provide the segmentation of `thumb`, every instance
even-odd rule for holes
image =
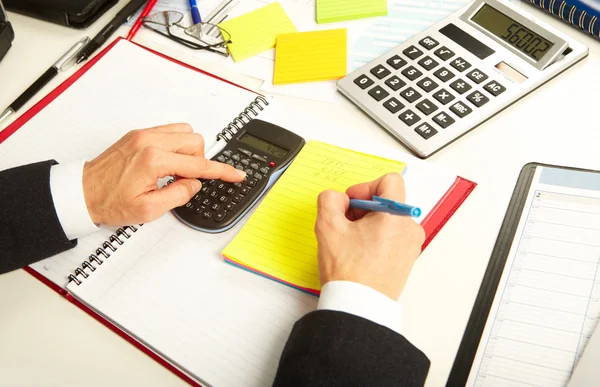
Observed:
[[[196,179],[177,179],[176,181],[158,190],[153,191],[147,194],[147,198],[148,202],[155,206],[157,213],[159,210],[161,214],[187,203],[195,194],[199,192],[202,187],[202,183]]]
[[[344,193],[332,190],[328,190],[319,194],[317,204],[317,219],[315,229],[317,235],[321,232],[327,232],[333,229],[337,229],[343,226],[350,221],[345,217],[349,207],[349,197]]]

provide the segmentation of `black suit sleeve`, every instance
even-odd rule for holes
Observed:
[[[424,354],[401,335],[385,327],[363,318],[347,313],[325,310],[310,312],[295,324],[282,354],[273,387],[327,386],[340,387],[358,386],[399,387],[423,386],[429,369],[430,361]]]
[[[55,210],[50,188],[50,169],[56,162],[52,160],[0,171],[0,244],[2,251],[0,258],[0,274],[19,268],[74,247],[77,241],[69,241],[62,228]]]

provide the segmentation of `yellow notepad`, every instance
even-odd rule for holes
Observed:
[[[319,24],[371,17],[388,15],[387,0],[317,0],[316,7],[316,19]]]
[[[304,82],[339,79],[346,75],[347,67],[347,36],[346,29],[337,29],[333,30],[327,30],[286,34],[282,34],[277,37],[275,67],[273,83],[277,85]]]
[[[295,27],[285,12],[280,3],[276,2],[220,24],[218,25],[231,35],[231,43],[227,46],[234,60],[238,62],[265,51],[274,47],[277,35],[284,33],[289,33],[297,31]]]
[[[406,167],[406,163],[386,159],[341,148],[317,141],[308,141],[305,146],[288,169],[274,186],[240,232],[224,250],[223,255],[227,261],[278,281],[312,293],[320,292],[317,255],[317,243],[314,231],[317,212],[317,198],[320,192],[329,189],[333,189],[344,192],[349,186],[374,180],[387,173],[395,172],[402,173]]]

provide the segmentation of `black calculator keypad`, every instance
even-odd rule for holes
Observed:
[[[454,56],[455,55],[453,51],[444,46],[442,46],[434,52],[436,56],[444,61],[448,60]]]
[[[433,117],[433,121],[437,124],[442,128],[446,128],[455,123],[455,120],[446,113],[442,112],[440,112]]]
[[[405,107],[404,106],[397,98],[392,97],[383,104],[385,108],[389,111],[394,114],[398,112]]]
[[[499,83],[495,81],[491,81],[484,86],[484,90],[485,90],[494,96],[497,96],[503,93],[506,89],[506,88]]]
[[[453,95],[448,91],[444,89],[440,89],[440,90],[433,94],[433,96],[436,100],[444,105],[448,104],[450,102],[455,99],[454,95]]]
[[[403,121],[406,125],[411,126],[421,120],[420,116],[415,113],[411,110],[409,109],[400,114],[399,118]]]
[[[451,61],[450,63],[453,68],[460,72],[462,72],[466,70],[471,67],[471,64],[462,58],[460,57]]]
[[[386,77],[391,74],[391,71],[382,65],[379,65],[370,70],[371,73],[379,79],[382,79]]]
[[[415,132],[416,132],[422,137],[427,140],[439,132],[435,129],[429,124],[427,123],[422,123],[415,128]]]
[[[422,95],[414,89],[411,87],[407,87],[409,88],[404,89],[400,94],[404,99],[411,103],[421,98]]]
[[[423,99],[425,100],[420,101],[416,106],[420,111],[426,115],[429,115],[439,109],[438,108],[433,102],[432,102],[427,99]]]
[[[458,101],[460,102],[457,102],[453,105],[450,108],[451,111],[461,118],[463,118],[472,112],[472,109],[462,102]]]
[[[406,86],[406,82],[399,78],[398,76],[394,75],[386,80],[385,83],[391,90],[396,91],[397,91],[403,87]]]
[[[394,56],[390,58],[385,62],[396,70],[398,70],[407,64],[407,61],[402,58],[398,55],[394,55]]]
[[[377,101],[380,101],[388,96],[389,96],[389,92],[388,92],[380,86],[376,86],[369,90],[369,95]]]
[[[426,78],[421,79],[417,84],[421,89],[428,93],[434,90],[438,87],[438,84],[434,81],[429,78],[430,77],[424,77]]]
[[[372,85],[375,82],[372,80],[367,76],[363,74],[354,80],[354,83],[364,90],[365,89]]]
[[[488,77],[486,74],[481,71],[477,69],[474,69],[468,73],[467,76],[470,80],[477,84],[479,84],[485,81]]]
[[[485,96],[482,92],[476,91],[467,96],[467,100],[471,103],[477,107],[480,107],[484,105],[488,102],[489,102],[489,98]]]
[[[453,82],[450,85],[451,88],[461,95],[468,91],[473,87],[465,81],[461,79],[458,79]]]
[[[423,55],[423,51],[422,51],[413,45],[403,51],[403,54],[407,56],[409,58],[413,60],[414,60]]]

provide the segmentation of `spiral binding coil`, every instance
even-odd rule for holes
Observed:
[[[217,136],[217,141],[221,139],[225,140],[227,142],[233,138],[237,132],[241,129],[254,118],[258,116],[260,112],[264,110],[269,103],[264,97],[259,96],[251,103],[220,132]]]
[[[123,245],[133,234],[138,231],[138,227],[132,225],[118,228],[115,233],[110,236],[108,241],[104,241],[101,247],[98,247],[94,253],[89,255],[88,259],[82,262],[80,266],[75,269],[73,274],[68,275],[69,283],[74,282],[78,286],[82,284],[82,281],[89,277],[106,259],[110,258],[111,254],[118,250],[119,246]],[[85,269],[90,269],[87,273]],[[141,228],[142,224],[139,225]]]

